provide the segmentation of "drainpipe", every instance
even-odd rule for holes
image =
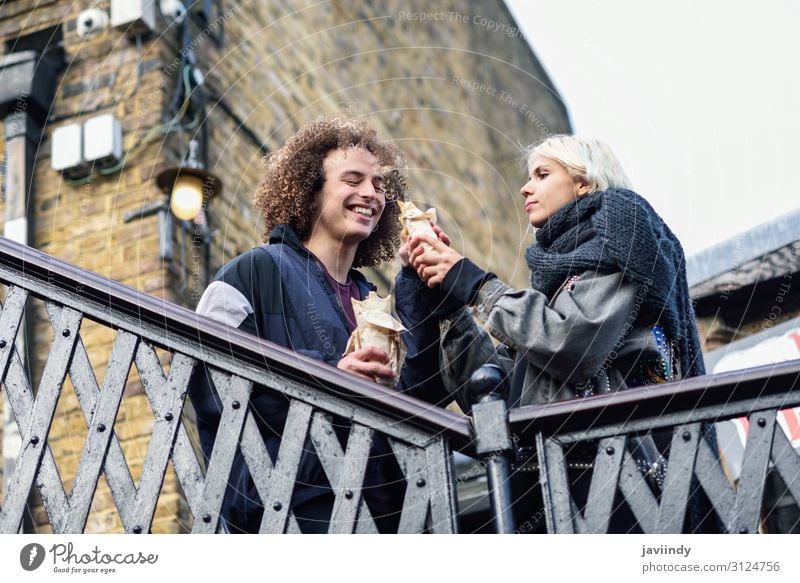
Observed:
[[[33,213],[32,184],[33,171],[42,131],[54,98],[56,76],[60,69],[59,64],[61,56],[42,58],[39,51],[29,50],[6,55],[0,59],[0,116],[3,120],[5,140],[5,198],[3,236],[26,245],[31,244],[31,230],[29,226]],[[10,406],[4,392],[3,397],[3,493],[7,490],[21,446],[19,430],[13,418]],[[28,322],[29,316],[26,311],[22,324],[22,331],[16,343],[17,350],[27,367],[30,360],[25,353],[29,344],[28,335],[33,328]]]

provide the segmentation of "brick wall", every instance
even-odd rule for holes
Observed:
[[[438,207],[442,225],[454,238],[454,246],[515,285],[527,285],[528,271],[521,256],[527,224],[518,190],[525,179],[518,148],[547,134],[570,130],[565,110],[501,1],[416,3],[390,1],[364,4],[339,1],[297,6],[291,14],[281,3],[242,0],[224,2],[225,12],[206,26],[193,25],[192,40],[211,100],[205,125],[208,131],[210,169],[223,178],[223,195],[211,203],[210,215],[217,232],[211,249],[212,271],[261,241],[261,228],[250,207],[250,198],[262,175],[261,158],[310,119],[338,111],[365,116],[408,153],[413,199]],[[68,67],[60,77],[52,115],[46,130],[35,173],[33,244],[41,250],[159,297],[193,307],[202,291],[205,275],[199,249],[175,234],[175,260],[168,264],[160,261],[156,216],[124,224],[122,214],[159,199],[154,175],[178,160],[182,150],[177,137],[156,135],[164,106],[173,96],[178,46],[173,30],[135,44],[114,29],[86,42],[76,35],[75,20],[85,2],[16,0],[0,13],[0,41],[5,43],[36,30],[62,25]],[[69,185],[50,169],[49,136],[53,128],[104,112],[113,112],[122,122],[127,160],[123,171],[85,185]],[[154,419],[137,378],[132,372],[116,428],[136,481]],[[86,427],[68,382],[58,408],[49,440],[68,490],[75,473]],[[152,530],[177,533],[192,524],[176,478],[170,468]],[[86,529],[93,532],[118,532],[122,527],[103,478]],[[81,333],[101,383],[114,334],[85,321]],[[53,333],[41,307],[34,314],[35,333],[41,341]],[[370,274],[386,288],[396,264]],[[48,530],[41,506],[34,512],[36,531]],[[34,363],[40,371],[47,355],[41,348]],[[212,39],[224,27],[225,43],[218,47]]]
[[[162,298],[173,300],[167,268],[158,257],[158,239],[155,219],[123,224],[122,215],[161,196],[150,178],[174,158],[159,139],[140,146],[141,138],[161,123],[161,107],[165,97],[162,65],[170,48],[158,42],[146,43],[141,50],[114,30],[88,41],[76,35],[75,19],[84,5],[73,2],[16,2],[0,15],[0,41],[13,43],[18,36],[61,25],[68,67],[59,78],[53,109],[42,139],[34,175],[32,244],[43,251]],[[112,112],[123,124],[124,150],[129,153],[124,171],[78,186],[71,186],[50,168],[50,135],[54,128],[105,112]],[[135,482],[139,479],[154,417],[135,371],[131,373],[115,428]],[[68,378],[57,407],[49,439],[67,492],[71,490],[87,428]],[[169,469],[152,528],[154,532],[179,532],[185,529],[189,515],[173,470]],[[114,338],[113,331],[84,320],[80,332],[101,386]],[[86,532],[118,532],[123,529],[106,481],[101,477]],[[38,380],[47,357],[47,343],[53,332],[42,305],[35,301],[31,306],[33,325],[38,347],[33,357],[34,385]],[[41,533],[50,531],[45,512],[34,497],[33,530]]]

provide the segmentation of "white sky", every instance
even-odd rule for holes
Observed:
[[[672,0],[661,3],[629,0],[590,1],[586,0],[507,0],[510,9],[567,105],[575,132],[605,140],[615,151],[638,192],[648,199],[679,237],[689,255],[800,206],[799,164],[800,112],[800,1],[770,0],[765,2]]]

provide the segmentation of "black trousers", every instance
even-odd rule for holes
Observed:
[[[330,520],[335,499],[335,495],[331,493],[315,497],[293,507],[293,513],[303,534],[324,534],[328,532]],[[376,526],[380,533],[396,533],[399,525],[399,511],[383,515],[375,513],[371,508]]]
[[[311,499],[298,505],[293,508],[294,515],[303,534],[323,534],[328,533],[329,523],[335,498],[332,494],[326,494]]]

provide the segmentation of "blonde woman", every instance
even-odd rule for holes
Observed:
[[[531,288],[514,289],[459,254],[440,238],[416,237],[400,253],[409,259],[405,277],[412,268],[430,291],[418,295],[441,320],[444,371],[455,399],[474,369],[489,361],[503,365],[510,379],[509,406],[549,403],[704,374],[704,368],[685,273],[683,249],[675,236],[646,200],[631,190],[631,185],[614,153],[598,140],[562,135],[549,138],[528,150],[528,180],[520,189],[521,203],[537,238],[525,253],[531,273]],[[656,489],[664,476],[666,444],[656,445],[650,437],[635,443],[635,457]],[[588,467],[595,456],[591,447],[576,447],[567,456],[575,501],[582,506],[588,493]],[[625,507],[612,518],[611,530],[635,531],[635,519]],[[475,319],[502,344],[497,350]],[[535,461],[521,460],[519,468],[535,471]],[[532,531],[543,529],[543,523],[528,525]],[[405,322],[409,328],[420,324]]]

